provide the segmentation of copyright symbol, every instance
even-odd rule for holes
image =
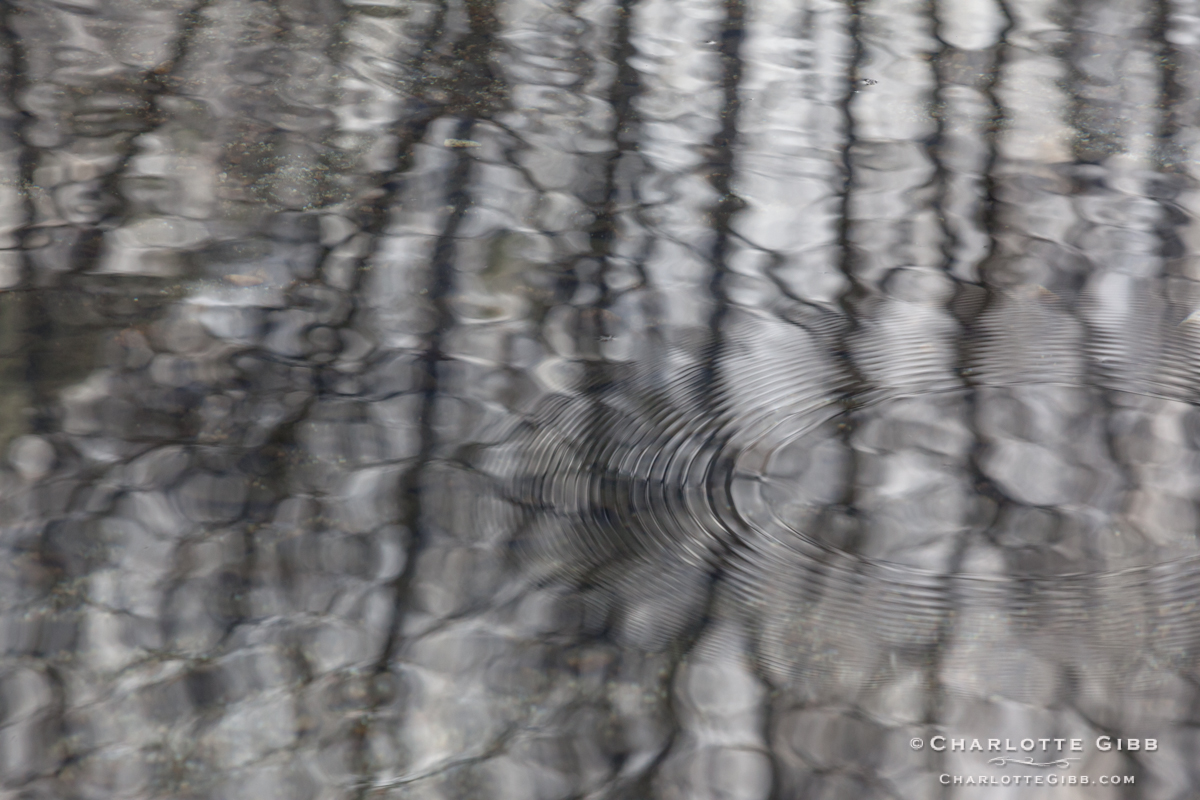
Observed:
[[[912,749],[917,750],[921,749],[924,745],[923,739],[914,737],[910,741],[910,745]]]

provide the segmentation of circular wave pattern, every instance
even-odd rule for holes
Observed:
[[[836,683],[889,681],[888,660],[927,664],[939,658],[975,660],[959,648],[941,652],[954,631],[969,631],[971,653],[994,653],[981,684],[1016,680],[1025,651],[1074,664],[1111,678],[1135,674],[1142,661],[1182,665],[1200,649],[1200,556],[1193,536],[1137,526],[1135,488],[1112,484],[1143,466],[1051,462],[1014,408],[1024,403],[1066,408],[1067,423],[1089,413],[1090,404],[1186,403],[1157,394],[1062,380],[1061,370],[978,369],[967,386],[935,375],[863,391],[832,357],[820,334],[789,325],[789,342],[734,343],[710,372],[698,371],[664,387],[641,375],[589,394],[555,396],[471,459],[524,514],[511,552],[536,581],[563,581],[605,595],[622,634],[653,647],[662,647],[712,615],[735,615],[757,632],[763,665],[782,679]],[[1026,693],[1048,692],[1033,679]],[[987,340],[977,353],[1003,345]]]

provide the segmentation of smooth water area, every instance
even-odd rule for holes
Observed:
[[[866,798],[1197,798],[1200,779],[1200,256],[1200,0],[6,0],[0,13],[0,800],[862,800]]]

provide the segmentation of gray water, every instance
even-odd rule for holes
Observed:
[[[0,800],[484,800],[762,800],[1200,797],[1200,288],[1200,0],[6,0],[0,7]],[[1082,742],[993,752],[987,739]]]

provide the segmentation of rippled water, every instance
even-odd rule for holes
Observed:
[[[1200,283],[1200,0],[6,0],[0,17],[0,800],[203,798],[230,800],[833,800],[837,798],[1197,798],[1200,794]],[[989,753],[933,749],[937,734],[952,738],[1078,737],[1087,745],[1068,769],[988,765]],[[1091,778],[1092,786],[947,786],[943,776],[1059,775]],[[1095,748],[1099,736],[1156,740],[1155,751]]]

